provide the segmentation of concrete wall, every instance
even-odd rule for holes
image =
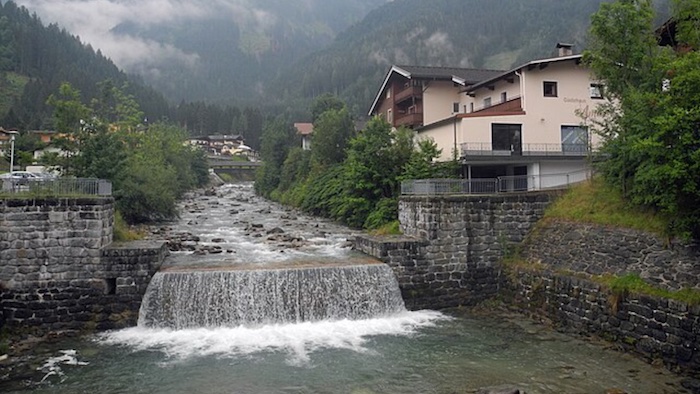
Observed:
[[[151,278],[167,254],[164,242],[112,245],[113,213],[113,200],[109,198],[48,198],[44,199],[0,199],[0,279],[2,323],[15,327],[34,327],[50,330],[81,329],[109,329],[135,325],[141,300]]]

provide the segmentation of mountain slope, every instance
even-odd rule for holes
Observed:
[[[555,43],[560,42],[573,43],[578,53],[584,48],[591,14],[597,11],[602,0],[396,0],[372,12],[361,22],[339,35],[331,46],[308,57],[297,64],[277,82],[278,86],[287,80],[286,98],[304,97],[309,98],[325,92],[331,92],[339,95],[351,104],[355,113],[362,114],[366,112],[385,73],[392,64],[465,67],[495,69],[508,69],[533,59],[555,55]]]
[[[127,92],[134,96],[150,119],[158,119],[169,115],[169,107],[162,95],[123,73],[108,59],[103,56],[100,51],[95,52],[91,47],[83,45],[78,39],[55,25],[44,26],[36,15],[31,15],[27,9],[16,6],[12,1],[0,5],[0,89],[5,97],[0,102],[0,125],[6,128],[17,128],[23,130],[38,129],[51,126],[51,109],[46,104],[46,100],[49,95],[56,92],[62,82],[69,82],[83,93],[83,99],[87,102],[99,94],[97,83],[109,79],[117,86],[128,84]]]
[[[308,0],[301,2],[292,2],[284,0],[259,0],[254,2],[242,2],[247,8],[245,12],[234,10],[223,10],[220,14],[201,19],[194,19],[184,23],[169,23],[145,25],[141,23],[125,22],[113,28],[110,32],[119,37],[135,37],[169,47],[188,55],[189,61],[144,63],[132,65],[130,70],[143,76],[145,80],[174,100],[202,100],[224,102],[248,101],[252,99],[264,99],[267,82],[290,64],[317,50],[330,44],[337,34],[387,0]]]

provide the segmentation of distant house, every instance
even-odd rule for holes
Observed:
[[[672,47],[675,51],[683,53],[692,51],[698,49],[692,47],[687,43],[679,41],[677,37],[677,20],[673,19],[669,19],[659,27],[655,31],[657,37],[657,41],[660,46],[665,46]]]
[[[5,151],[10,148],[10,143],[12,139],[12,136],[17,134],[18,132],[15,130],[5,130],[4,128],[0,127],[0,154],[5,154]]]
[[[208,148],[210,152],[219,155],[226,154],[230,155],[232,151],[236,149],[245,142],[244,138],[240,135],[210,135],[207,137],[205,137],[208,142]]]
[[[32,130],[28,132],[29,134],[38,136],[42,143],[48,144],[52,142],[55,138],[59,136],[58,132],[53,130]]]
[[[457,156],[462,164],[465,178],[492,178],[512,176],[531,177],[527,182],[545,182],[548,176],[587,171],[589,152],[599,144],[595,135],[590,135],[587,128],[596,107],[603,102],[603,86],[592,77],[590,71],[581,62],[582,56],[572,54],[572,45],[558,43],[559,57],[535,60],[506,71],[465,70],[458,78],[458,69],[447,69],[442,74],[430,73],[431,68],[392,66],[370,110],[370,115],[383,114],[392,125],[409,125],[416,131],[418,137],[432,138],[442,150],[440,160],[445,161]],[[429,80],[428,75],[436,75],[434,80]],[[447,79],[446,75],[453,75],[452,81]]]
[[[304,150],[311,150],[311,140],[313,133],[313,123],[294,123],[294,126],[297,131],[297,134],[301,136],[302,148]]]

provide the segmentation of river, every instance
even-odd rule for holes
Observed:
[[[683,393],[679,378],[660,367],[650,365],[599,342],[566,336],[522,317],[499,313],[479,313],[462,310],[422,311],[393,310],[389,313],[359,319],[335,318],[296,322],[257,323],[174,329],[142,326],[42,344],[34,361],[36,373],[27,379],[0,384],[0,391],[19,393],[328,393],[472,393],[484,388],[503,389],[518,388],[528,393]],[[309,217],[256,197],[250,184],[224,185],[211,195],[193,197],[182,203],[180,220],[159,227],[153,236],[171,239],[181,251],[171,254],[161,274],[188,272],[295,269],[299,267],[372,263],[347,246],[352,231],[327,221]]]

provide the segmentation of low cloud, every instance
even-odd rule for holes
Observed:
[[[228,17],[240,27],[257,31],[267,31],[277,22],[277,18],[268,12],[255,7],[255,0],[14,0],[17,4],[22,5],[38,15],[45,24],[55,23],[72,34],[80,37],[81,41],[101,50],[104,55],[110,58],[121,68],[129,72],[150,73],[157,69],[158,64],[177,62],[189,66],[194,66],[198,60],[197,55],[185,52],[173,46],[138,37],[112,33],[112,29],[122,23],[129,22],[144,27],[191,22],[215,17],[219,18]]]

